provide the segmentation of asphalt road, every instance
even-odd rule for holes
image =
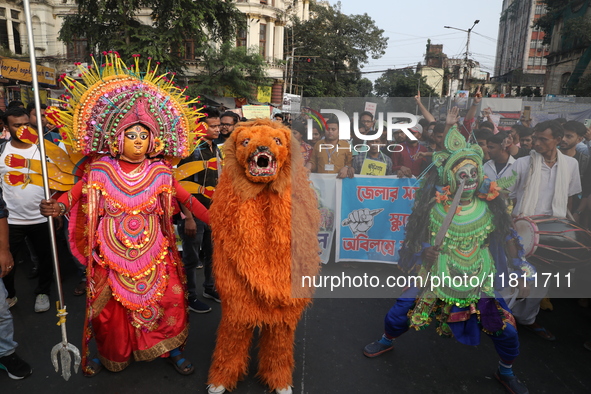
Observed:
[[[473,347],[462,345],[453,339],[441,339],[432,328],[419,332],[409,332],[395,341],[395,350],[374,359],[363,357],[362,350],[364,345],[379,338],[383,329],[383,317],[393,302],[393,299],[360,299],[327,298],[315,300],[313,306],[306,311],[299,325],[296,338],[296,367],[294,373],[294,393],[504,393],[504,389],[493,377],[497,363],[497,357],[491,342],[484,334],[480,346]],[[33,375],[21,381],[13,381],[0,370],[0,393],[205,393],[207,372],[215,341],[215,331],[220,318],[220,305],[210,300],[204,300],[214,308],[209,314],[191,314],[190,336],[185,354],[197,368],[191,376],[181,376],[164,360],[134,363],[118,374],[105,371],[93,378],[84,378],[80,372],[66,382],[52,367],[50,357],[51,348],[61,341],[60,328],[56,325],[55,308],[41,314],[34,313],[34,291],[36,280],[26,278],[28,263],[22,263],[17,274],[18,304],[12,308],[19,355],[30,363],[34,370]],[[556,299],[553,312],[540,312],[539,321],[556,335],[556,342],[544,341],[528,331],[520,330],[521,354],[513,367],[532,393],[591,393],[591,352],[583,348],[582,343],[591,337],[591,309],[580,308],[574,299]],[[64,288],[68,310],[68,333],[70,342],[80,349],[85,299],[71,294],[78,280],[71,263],[62,263]],[[250,373],[233,393],[267,393],[267,389],[256,380],[256,349],[252,350]],[[57,299],[56,290],[52,295],[52,307]]]

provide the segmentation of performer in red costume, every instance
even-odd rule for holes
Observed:
[[[169,357],[177,371],[182,374],[191,374],[195,368],[180,354],[188,335],[188,316],[184,270],[176,248],[174,231],[171,220],[177,199],[201,220],[209,224],[208,212],[174,177],[170,156],[182,157],[189,154],[195,141],[198,115],[178,95],[167,94],[172,85],[162,86],[150,71],[143,79],[131,78],[118,57],[112,56],[113,72],[120,73],[108,82],[96,81],[98,93],[93,97],[90,83],[88,88],[91,97],[80,95],[72,107],[80,122],[61,124],[77,148],[92,158],[82,178],[72,189],[57,200],[44,200],[39,207],[43,215],[55,217],[70,214],[70,236],[72,245],[87,267],[87,322],[83,347],[83,369],[86,375],[95,375],[103,366],[114,372],[123,370],[132,360],[147,361],[160,357]],[[88,361],[88,345],[93,332],[97,343],[98,357]],[[55,122],[70,119],[63,110],[52,114]],[[84,119],[85,109],[90,107],[92,115]]]

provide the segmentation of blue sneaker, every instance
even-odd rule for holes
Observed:
[[[384,353],[393,349],[393,345],[392,343],[388,345],[383,343],[378,340],[366,345],[363,352],[365,356],[371,358],[376,357]]]

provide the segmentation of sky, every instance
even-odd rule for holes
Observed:
[[[502,0],[479,1],[467,0],[362,0],[341,0],[341,11],[347,15],[367,13],[379,28],[384,30],[384,36],[389,37],[388,44],[385,55],[378,59],[370,59],[369,63],[361,71],[379,71],[391,68],[399,68],[424,63],[427,39],[431,39],[431,44],[443,44],[443,51],[449,58],[463,58],[466,48],[467,32],[443,28],[449,26],[465,30],[469,29],[477,19],[481,21],[473,28],[470,40],[471,59],[480,62],[482,71],[489,72],[493,77],[499,21],[502,5]],[[367,73],[366,77],[373,81],[382,73]],[[330,0],[331,5],[335,5],[336,1]]]

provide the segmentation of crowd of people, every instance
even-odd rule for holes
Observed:
[[[325,128],[314,127],[314,132],[320,132],[321,140],[305,142],[305,118],[293,126],[294,134],[301,144],[308,168],[315,173],[335,173],[338,179],[358,175],[395,175],[399,177],[415,177],[427,179],[439,164],[433,158],[450,148],[443,143],[451,128],[456,128],[464,141],[478,145],[482,151],[482,157],[475,167],[481,167],[485,182],[513,183],[501,198],[513,219],[542,215],[567,220],[584,230],[589,230],[591,209],[590,149],[591,145],[591,128],[587,128],[582,122],[561,118],[545,121],[532,125],[532,120],[523,117],[509,128],[502,130],[493,121],[490,110],[484,110],[480,119],[476,115],[482,99],[478,91],[461,122],[457,108],[451,109],[445,121],[437,121],[422,103],[419,96],[414,98],[423,118],[406,133],[395,129],[390,142],[386,138],[386,127],[380,138],[363,142],[356,138],[349,140],[339,140],[339,120],[335,117],[327,118]],[[499,291],[499,307],[512,312],[513,329],[516,324],[545,340],[552,341],[556,339],[550,330],[538,323],[536,318],[541,307],[548,309],[553,307],[547,296],[550,286],[534,286],[514,294],[506,289]],[[393,340],[409,329],[409,318],[415,328],[419,325],[412,321],[411,312],[417,313],[419,300],[424,296],[413,288],[402,296],[386,316],[384,334],[381,339],[368,345],[364,350],[366,357],[375,357],[393,348]],[[491,336],[501,358],[496,376],[510,392],[524,393],[528,390],[512,373],[511,366],[519,347],[515,331],[504,331],[503,337]],[[373,135],[376,131],[376,122],[371,112],[361,112],[357,128],[361,134]],[[420,238],[420,234],[409,234],[420,213],[414,211],[406,227],[406,246]],[[439,250],[426,250],[419,247],[414,253],[426,261],[438,261]],[[386,164],[382,173],[369,171],[368,162],[376,161]],[[461,342],[474,344],[469,334],[452,330]],[[539,273],[555,272],[556,267],[542,264],[536,267]],[[588,299],[582,298],[577,301],[582,306],[588,305]],[[591,342],[584,342],[585,348],[591,350]],[[424,207],[430,202],[427,198],[419,206]],[[429,243],[430,239],[425,235],[423,241]]]
[[[275,120],[291,126],[293,138],[297,141],[307,169],[313,173],[336,174],[337,178],[351,178],[357,175],[392,175],[427,179],[434,173],[430,189],[424,188],[425,202],[442,192],[436,187],[458,185],[460,181],[481,185],[485,178],[478,178],[479,173],[496,184],[511,178],[508,194],[482,206],[483,217],[495,223],[497,243],[502,245],[504,237],[512,241],[518,239],[498,207],[506,207],[513,218],[538,215],[566,218],[588,229],[591,223],[591,130],[580,122],[560,118],[531,125],[531,120],[523,118],[507,130],[500,130],[487,112],[480,120],[476,114],[482,99],[478,91],[461,123],[456,107],[450,110],[445,121],[438,121],[422,104],[419,96],[414,98],[423,118],[406,132],[397,128],[388,140],[385,126],[379,138],[364,141],[354,134],[353,140],[339,140],[339,119],[330,116],[323,122],[313,122],[312,138],[308,139],[308,120],[305,115],[289,121],[278,115]],[[17,181],[18,172],[6,162],[8,156],[13,160],[19,155],[27,160],[41,160],[36,145],[19,138],[17,132],[22,126],[36,128],[36,108],[12,101],[2,117],[4,142],[0,145],[0,214],[0,319],[0,366],[14,379],[23,379],[32,373],[31,367],[16,355],[9,309],[18,302],[15,284],[16,262],[31,258],[34,269],[28,276],[38,277],[34,310],[39,314],[48,310],[53,274],[47,216],[55,217],[61,230],[67,233],[64,215],[82,195],[82,186],[74,193],[39,206],[44,197],[43,188],[32,184],[23,189]],[[197,141],[197,148],[178,165],[199,162],[200,170],[188,179],[198,184],[191,200],[179,190],[177,196],[185,196],[179,212],[172,216],[160,216],[160,227],[165,235],[169,219],[175,221],[182,243],[182,271],[174,281],[183,275],[187,276],[188,310],[198,313],[208,313],[212,308],[198,297],[220,302],[212,272],[213,243],[207,212],[214,194],[224,155],[223,145],[241,119],[234,111],[221,112],[215,108],[204,108],[206,131]],[[549,288],[541,286],[523,292],[524,300],[510,307],[503,301],[504,294],[495,294],[499,308],[508,314],[502,323],[509,327],[501,334],[488,331],[500,356],[496,378],[512,392],[525,393],[527,389],[514,375],[511,368],[519,347],[515,322],[546,340],[555,340],[555,336],[535,320]],[[418,327],[429,323],[418,318],[427,310],[445,314],[443,331],[452,333],[463,343],[474,344],[474,333],[457,331],[450,316],[455,313],[464,313],[471,303],[459,303],[453,311],[439,304],[417,305],[417,297],[425,296],[412,289],[387,314],[384,336],[364,348],[366,357],[378,356],[394,348],[393,341],[411,326]],[[124,168],[117,181],[125,188],[132,181],[121,174],[134,174],[138,171],[161,171],[158,167],[143,166],[148,148],[149,131],[137,126],[147,122],[136,120],[116,125],[120,146],[109,147],[120,162],[105,161],[104,168]],[[97,314],[93,319],[100,354],[88,361],[85,373],[93,376],[104,367],[113,371],[121,370],[131,361],[133,352],[136,360],[151,358],[132,346],[119,353],[112,351],[117,340],[109,335],[114,323],[125,325],[123,316],[108,323]],[[138,325],[153,329],[163,314],[176,322],[177,332],[166,334],[179,337],[175,346],[165,352],[179,374],[193,373],[193,366],[180,350],[186,335],[181,313],[169,312],[179,295],[171,290],[151,305],[160,305],[164,309],[151,311],[154,316],[146,317],[146,306],[136,308]],[[420,231],[429,228],[428,219],[413,211],[407,230],[406,255],[423,269],[439,261],[444,249],[441,245],[424,246],[434,240]],[[359,113],[359,123],[354,127],[363,135],[375,135],[377,123],[372,112]],[[41,114],[44,138],[50,143],[60,144],[60,135],[45,119],[45,105]],[[87,277],[84,264],[75,258],[82,279],[74,291],[75,295],[87,295]],[[127,294],[123,290],[110,305],[101,305],[110,315],[122,314],[117,305]],[[462,206],[470,207],[479,205],[473,189],[471,194],[463,199]],[[452,151],[447,141],[453,137],[461,139],[462,149]],[[102,256],[112,252],[103,249],[108,240],[106,233],[96,245]],[[97,269],[92,283],[104,283],[108,274]],[[439,158],[457,155],[456,167],[448,167]],[[198,290],[196,270],[202,268],[204,273],[203,291]],[[486,235],[477,246],[489,248],[498,247],[484,242],[494,232],[482,230]],[[116,214],[102,211],[95,221],[112,220]],[[472,302],[480,308],[488,308],[477,295],[472,295]],[[513,250],[507,253],[506,260],[519,259]],[[142,153],[135,160],[131,151],[133,146]],[[152,340],[147,334],[142,345],[149,348]],[[411,324],[407,318],[412,315],[418,316]],[[64,241],[62,253],[70,253]],[[441,299],[449,303],[445,296],[437,295]],[[153,211],[145,211],[146,219]],[[584,345],[591,351],[591,342]]]

